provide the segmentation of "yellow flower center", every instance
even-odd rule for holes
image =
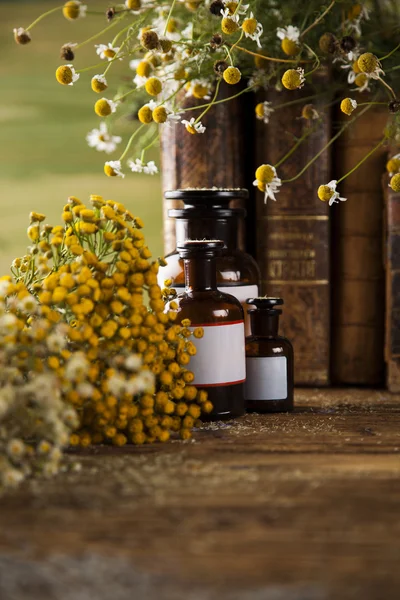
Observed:
[[[92,78],[91,83],[91,87],[94,92],[99,93],[103,91],[108,87],[107,84],[100,80],[96,78]]]
[[[281,47],[284,53],[288,56],[294,56],[299,53],[300,48],[298,44],[294,41],[287,39],[289,38],[284,38],[281,43]]]
[[[264,115],[264,104],[262,103],[260,103],[256,105],[255,110],[256,115],[258,118],[262,118]]]
[[[225,4],[225,7],[229,9],[229,14],[232,15],[234,14],[237,8],[238,4],[238,3],[234,1],[230,1]]]
[[[294,69],[289,69],[283,74],[282,79],[282,83],[285,88],[290,90],[294,90],[300,87],[302,82],[301,79],[300,75],[298,71]]]
[[[57,68],[56,73],[56,78],[59,83],[63,85],[68,85],[72,82],[73,78],[73,74],[71,68],[65,65]]]
[[[170,33],[174,33],[177,29],[177,23],[176,19],[172,18],[170,18],[167,28],[167,31]]]
[[[64,17],[70,20],[74,20],[78,18],[80,14],[80,2],[72,0],[73,1],[67,1],[62,10]]]
[[[272,182],[272,181],[275,176],[275,172],[272,166],[270,165],[265,164],[258,167],[255,173],[255,177],[259,182],[268,184]]]
[[[366,83],[368,79],[366,75],[363,73],[361,73],[356,77],[354,82],[357,87],[363,87]]]
[[[228,67],[223,73],[223,79],[224,79],[226,83],[233,85],[239,82],[241,78],[241,73],[239,69],[235,67]]]
[[[358,65],[358,61],[357,60],[353,62],[352,68],[353,72],[357,74],[361,73],[360,69]]]
[[[228,17],[224,17],[221,22],[221,29],[226,35],[230,35],[237,31],[239,27],[237,22],[234,20]]]
[[[125,4],[128,9],[133,10],[138,10],[141,6],[141,0],[126,0]]]
[[[116,52],[110,48],[108,48],[102,53],[108,58],[114,58],[116,54]]]
[[[166,110],[164,106],[159,106],[154,109],[152,114],[153,120],[157,123],[165,123],[167,120],[168,115]]]
[[[157,96],[162,90],[162,85],[160,80],[154,77],[150,77],[147,81],[145,85],[146,92],[150,95],[153,96]]]
[[[320,200],[325,202],[330,200],[334,193],[334,192],[329,186],[325,185],[321,185],[318,189],[318,196]]]
[[[111,107],[107,100],[103,98],[97,101],[94,106],[94,109],[97,115],[103,117],[110,115],[112,111]]]
[[[117,176],[117,174],[115,170],[109,165],[105,164],[104,169],[104,173],[109,177],[113,177]]]
[[[341,101],[340,108],[343,113],[347,115],[351,115],[355,108],[350,98],[346,98]]]
[[[379,63],[378,59],[374,54],[370,53],[363,53],[358,59],[358,66],[361,72],[366,73],[372,73],[379,67]]]
[[[136,71],[137,75],[141,77],[148,77],[151,71],[151,65],[148,61],[144,60],[138,64]]]
[[[208,91],[208,87],[200,83],[196,83],[193,85],[192,92],[194,97],[198,99],[202,99],[203,98],[207,95]]]
[[[190,133],[193,134],[197,134],[197,132],[195,128],[191,125],[187,124],[186,126],[186,130]]]
[[[253,18],[248,18],[243,21],[242,28],[244,32],[250,35],[254,34],[257,28],[257,20]]]
[[[144,124],[148,124],[152,122],[152,112],[148,105],[144,105],[146,106],[141,107],[138,112],[138,118],[140,122]]]
[[[400,191],[400,174],[395,174],[391,179],[389,184],[393,191],[397,192],[398,194]]]
[[[389,160],[386,165],[386,168],[389,173],[396,173],[400,171],[400,159],[393,158]]]

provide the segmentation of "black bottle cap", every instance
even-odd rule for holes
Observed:
[[[186,240],[177,246],[177,250],[181,258],[193,258],[198,257],[211,258],[221,255],[225,245],[222,240]]]
[[[283,298],[265,296],[265,297],[250,298],[246,300],[246,304],[256,307],[248,311],[249,313],[258,311],[259,310],[266,311],[270,314],[281,314],[282,310],[276,308],[284,304]]]
[[[167,200],[181,200],[184,204],[184,208],[176,208],[168,210],[168,216],[174,218],[203,217],[221,217],[246,216],[246,211],[242,208],[229,208],[229,204],[231,200],[240,199],[246,200],[249,196],[248,190],[240,188],[236,189],[204,188],[205,189],[191,188],[182,189],[166,191],[164,195]]]

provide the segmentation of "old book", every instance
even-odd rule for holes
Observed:
[[[328,206],[317,198],[317,189],[319,185],[330,181],[330,153],[327,149],[303,175],[291,183],[284,183],[275,202],[270,200],[265,205],[262,193],[257,196],[257,259],[261,270],[263,292],[271,296],[281,296],[284,300],[281,328],[284,336],[288,337],[294,346],[295,368],[295,384],[324,385],[329,384],[330,337],[330,275]],[[325,109],[322,122],[318,123],[301,118],[303,102],[275,110],[268,125],[259,122],[257,136],[257,164],[265,163],[276,164],[292,147],[295,140],[303,135],[310,127],[313,131],[296,152],[277,169],[278,176],[283,180],[293,177],[326,145],[330,136],[330,121]],[[269,92],[267,99],[277,105],[301,98],[304,92],[284,92]],[[313,94],[317,90],[308,85],[307,94]]]
[[[383,239],[383,197],[381,181],[387,151],[383,148],[378,150],[351,175],[338,185],[339,194],[348,200],[332,207],[332,282],[332,381],[339,384],[378,385],[384,383],[384,272],[382,255]],[[339,178],[357,164],[382,138],[387,118],[387,109],[376,106],[370,109],[353,123],[339,139],[334,148],[335,163],[334,168],[335,177]],[[348,117],[338,117],[339,126]]]
[[[392,392],[400,392],[400,193],[396,193],[388,187],[389,178],[385,174],[383,181],[385,204],[385,260],[386,296],[385,356],[386,368],[386,380],[387,388]]]

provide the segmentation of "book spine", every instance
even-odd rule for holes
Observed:
[[[340,195],[347,198],[346,202],[333,206],[332,251],[332,299],[334,309],[332,313],[332,379],[337,384],[381,385],[384,380],[384,271],[382,255],[383,241],[383,198],[381,181],[387,151],[383,149],[377,151],[350,176],[339,184]],[[382,137],[387,118],[387,111],[374,106],[353,123],[339,139],[335,147],[335,177],[341,177],[357,164]]]
[[[389,392],[400,392],[400,193],[396,193],[388,187],[389,178],[385,174],[383,181],[385,204],[385,248],[386,268],[385,272],[386,284],[386,316],[385,339],[386,383]]]
[[[317,187],[330,181],[330,154],[328,149],[295,181],[283,184],[275,202],[269,200],[266,205],[260,192],[257,203],[257,257],[261,271],[263,292],[269,295],[283,296],[285,304],[280,324],[283,335],[290,339],[294,347],[295,381],[296,385],[325,385],[329,384],[330,312],[330,283],[328,206],[317,198]],[[257,136],[257,164],[266,163],[274,165],[290,150],[295,140],[301,137],[310,127],[313,131],[297,151],[277,169],[278,177],[284,180],[294,177],[330,140],[330,117],[325,113],[322,122],[317,123],[300,118],[303,104],[299,103],[275,111],[268,125],[259,122]],[[269,92],[268,99],[275,105],[285,103],[297,99],[301,93],[284,92]]]

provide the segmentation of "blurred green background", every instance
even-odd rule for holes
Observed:
[[[116,152],[110,156],[89,148],[85,139],[87,132],[99,125],[100,120],[93,111],[93,106],[98,97],[90,88],[90,78],[101,69],[85,72],[74,86],[60,86],[53,75],[57,67],[64,62],[59,58],[60,46],[67,42],[81,42],[108,25],[103,13],[108,6],[103,0],[87,2],[88,6],[99,13],[73,22],[67,21],[60,12],[49,16],[31,30],[32,42],[25,46],[16,45],[13,36],[13,27],[26,27],[43,12],[63,3],[55,1],[0,0],[0,47],[3,51],[0,66],[0,189],[1,198],[0,274],[6,274],[13,258],[23,255],[29,242],[26,233],[31,210],[45,213],[50,224],[61,224],[61,212],[68,196],[73,195],[86,202],[90,194],[95,194],[124,203],[133,213],[144,219],[147,242],[155,257],[162,254],[162,209],[160,177],[128,173],[125,178],[107,178],[103,173],[104,161],[117,160],[135,124],[128,120],[118,123],[118,133],[124,138]],[[115,34],[112,30],[78,51],[74,65],[78,69],[99,63],[93,44],[110,42]],[[112,98],[117,88],[121,70],[128,71],[126,59],[109,79],[110,91],[104,95]],[[159,161],[157,151],[147,158]]]

